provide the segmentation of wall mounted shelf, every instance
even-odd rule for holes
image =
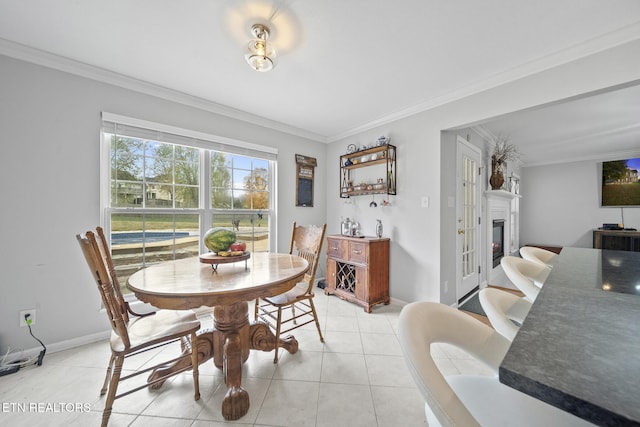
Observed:
[[[396,147],[390,144],[386,144],[358,151],[340,156],[340,197],[345,198],[362,195],[383,194],[395,195],[397,187]],[[371,167],[384,166],[385,178],[384,182],[358,183],[354,183],[352,171],[363,168]]]

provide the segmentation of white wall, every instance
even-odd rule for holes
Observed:
[[[591,161],[578,162],[523,168],[521,185],[522,193],[521,244],[542,244],[556,246],[592,247],[592,230],[606,223],[618,223],[622,221],[620,208],[600,208],[601,162]],[[624,208],[624,226],[640,229],[640,208]]]
[[[4,353],[7,347],[29,349],[39,346],[18,323],[20,310],[36,308],[37,316],[34,333],[48,345],[62,342],[93,334],[99,335],[109,328],[104,313],[99,311],[99,296],[75,238],[76,234],[99,226],[99,150],[101,111],[124,115],[278,148],[278,250],[288,251],[292,222],[323,224],[326,214],[326,145],[171,102],[6,57],[0,55],[0,137],[2,141],[2,156],[0,162],[0,181],[2,185],[2,218],[0,225],[0,352]],[[295,153],[316,157],[315,208],[295,207]]]
[[[404,301],[429,300],[451,302],[451,294],[443,295],[444,281],[448,279],[451,290],[451,278],[455,276],[455,262],[441,262],[441,257],[455,253],[455,239],[451,239],[451,224],[445,220],[447,199],[451,194],[446,182],[441,182],[441,178],[449,173],[442,170],[443,166],[453,164],[449,158],[454,151],[443,151],[441,145],[441,131],[474,125],[500,115],[553,102],[640,79],[640,41],[636,41],[494,88],[360,133],[332,143],[328,149],[328,203],[327,220],[329,233],[339,233],[340,216],[354,217],[365,225],[365,232],[372,233],[375,218],[381,218],[385,226],[385,236],[391,237],[391,298]],[[358,199],[355,205],[344,204],[339,197],[338,157],[346,152],[348,143],[364,144],[372,142],[380,135],[388,135],[398,148],[398,195],[391,198],[393,206],[372,211],[367,207],[370,200],[366,197]],[[421,208],[420,203],[421,196],[429,196],[429,208]],[[523,188],[523,205],[526,197]]]
[[[391,237],[391,298],[404,301],[441,300],[442,277],[452,272],[441,272],[441,252],[450,253],[456,242],[441,238],[441,207],[449,194],[441,190],[441,164],[449,164],[441,155],[441,131],[478,122],[517,110],[640,79],[640,40],[387,124],[332,143],[327,146],[176,103],[0,56],[0,126],[3,150],[0,166],[3,199],[0,254],[0,352],[7,347],[36,347],[26,332],[18,327],[18,310],[37,308],[37,334],[48,344],[100,333],[108,329],[103,314],[98,311],[99,301],[75,239],[75,233],[95,227],[99,220],[99,140],[100,112],[105,111],[275,147],[280,150],[278,177],[279,212],[278,225],[279,250],[286,249],[292,221],[320,223],[326,220],[329,233],[339,233],[340,216],[355,217],[363,225],[365,233],[373,235],[376,218],[383,221],[386,236]],[[398,196],[389,198],[393,206],[370,210],[368,197],[360,198],[352,205],[345,205],[339,197],[338,157],[346,152],[348,143],[372,143],[379,135],[389,135],[398,147]],[[295,208],[295,153],[317,157],[315,208]],[[429,196],[429,208],[420,207],[421,196]]]

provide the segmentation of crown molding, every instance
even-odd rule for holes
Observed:
[[[640,39],[640,21],[628,26],[521,65],[465,86],[442,96],[434,98],[376,119],[333,136],[325,136],[210,101],[117,73],[0,38],[0,54],[94,80],[168,100],[292,135],[323,143],[331,143],[461,99],[594,54]]]
[[[555,147],[574,144],[594,139],[604,139],[608,137],[629,133],[633,133],[638,134],[640,130],[640,123],[635,123],[635,124],[624,126],[620,126],[615,128],[611,128],[594,133],[585,134],[559,140],[537,142],[537,148],[544,149],[547,147],[550,149]]]
[[[319,142],[326,143],[326,137],[321,135],[226,106],[191,95],[137,79],[54,54],[0,38],[0,54],[27,62],[119,87],[199,109],[281,132]]]
[[[631,158],[640,157],[640,151],[636,150],[626,150],[624,151],[620,151],[609,153],[604,156],[600,154],[575,157],[568,159],[559,158],[559,159],[548,161],[527,163],[520,166],[524,168],[545,166],[578,162],[591,161],[601,162],[606,161],[610,161]]]
[[[466,86],[442,96],[434,98],[364,124],[339,134],[327,138],[327,142],[334,142],[389,123],[444,105],[493,88],[536,74],[573,61],[640,39],[640,21],[619,29],[529,62],[523,64]]]
[[[620,127],[613,129],[608,129],[594,134],[582,135],[561,140],[554,140],[551,142],[539,142],[535,145],[538,150],[543,149],[551,150],[560,146],[580,143],[592,139],[601,139],[609,136],[622,134],[637,131],[640,127],[640,123],[627,126]],[[529,167],[568,163],[586,161],[592,161],[615,160],[625,158],[638,157],[640,154],[640,150],[626,150],[607,153],[603,158],[602,154],[573,157],[571,159],[559,158],[542,162],[526,162],[521,159],[518,161],[521,167]],[[496,136],[488,129],[481,124],[470,127],[483,138],[488,141],[492,141]]]
[[[496,140],[497,136],[487,128],[480,124],[481,125],[476,125],[469,127],[474,131],[482,138],[487,142]]]

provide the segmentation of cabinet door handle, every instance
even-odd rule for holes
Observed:
[[[334,251],[339,249],[337,248],[339,247],[331,247],[331,250],[335,250]]]
[[[355,250],[353,250],[352,253],[355,254],[361,254],[361,251]]]

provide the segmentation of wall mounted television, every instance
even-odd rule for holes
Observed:
[[[640,207],[640,158],[631,158],[629,159],[603,162],[602,167],[602,180],[601,203],[601,207]]]

